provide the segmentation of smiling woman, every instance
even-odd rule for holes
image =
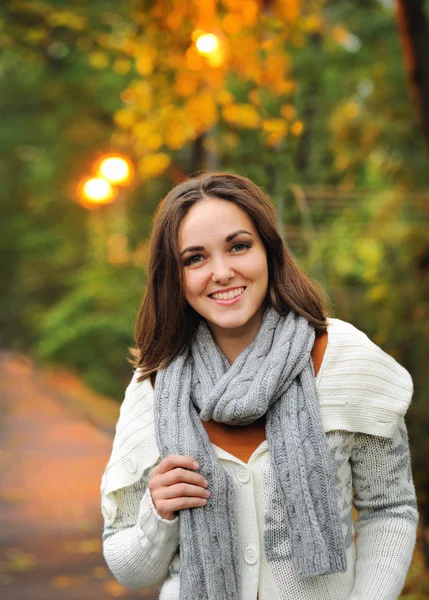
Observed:
[[[232,202],[209,197],[193,205],[181,222],[179,230],[179,246],[183,258],[185,283],[185,298],[191,308],[206,320],[217,344],[231,364],[255,336],[261,325],[268,285],[268,275],[267,254],[258,232],[247,213]]]
[[[164,580],[160,600],[363,600],[395,600],[400,594],[414,548],[417,515],[404,417],[413,392],[409,373],[353,326],[327,316],[314,283],[298,268],[279,235],[275,210],[263,190],[245,177],[224,173],[203,173],[176,186],[160,204],[153,226],[147,288],[136,324],[135,374],[125,395],[111,456],[102,480],[102,510],[105,520],[103,543],[105,558],[116,577],[130,587],[151,586]],[[359,513],[355,524],[352,519],[352,504]]]
[[[171,362],[175,356],[188,346],[202,318],[206,319],[215,337],[219,330],[204,311],[210,309],[224,325],[224,339],[235,338],[242,347],[246,347],[258,329],[265,306],[272,305],[282,314],[286,314],[292,309],[313,324],[317,338],[325,333],[327,325],[322,303],[315,285],[298,267],[280,237],[275,210],[264,191],[247,178],[225,173],[207,173],[198,177],[186,180],[171,190],[159,207],[154,222],[151,239],[151,251],[146,294],[139,312],[135,334],[138,358],[136,363],[141,377],[151,375]],[[220,310],[221,300],[208,299],[208,294],[225,293],[234,287],[250,287],[244,291],[243,302],[232,303],[231,310]],[[249,278],[256,276],[255,282],[244,280],[246,273],[234,270],[237,263],[249,272]],[[253,300],[259,304],[249,316]],[[242,316],[241,329],[236,327]]]

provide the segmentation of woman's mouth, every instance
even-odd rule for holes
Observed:
[[[217,302],[217,303],[227,305],[233,304],[239,301],[240,298],[245,291],[246,287],[239,287],[228,291],[209,294],[209,297]]]

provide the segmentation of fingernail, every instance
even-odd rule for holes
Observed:
[[[196,469],[199,469],[199,465],[195,460],[193,463],[193,467]]]

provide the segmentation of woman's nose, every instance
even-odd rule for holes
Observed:
[[[234,277],[235,273],[233,269],[228,265],[227,261],[222,260],[218,260],[213,264],[212,281],[221,283],[225,283]]]

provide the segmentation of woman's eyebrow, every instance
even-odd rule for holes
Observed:
[[[185,253],[195,251],[201,251],[205,249],[204,246],[189,246],[182,251],[180,252],[180,256],[183,256]]]
[[[238,230],[230,234],[225,238],[225,242],[229,242],[233,240],[234,238],[240,234],[247,234],[252,236],[252,235],[249,231],[245,230]],[[205,250],[205,246],[189,246],[180,252],[180,256],[182,256],[186,253],[188,252],[201,251]]]
[[[245,230],[238,230],[230,234],[225,238],[225,242],[229,242],[233,239],[240,234],[244,233],[252,236],[252,235],[249,231]]]

